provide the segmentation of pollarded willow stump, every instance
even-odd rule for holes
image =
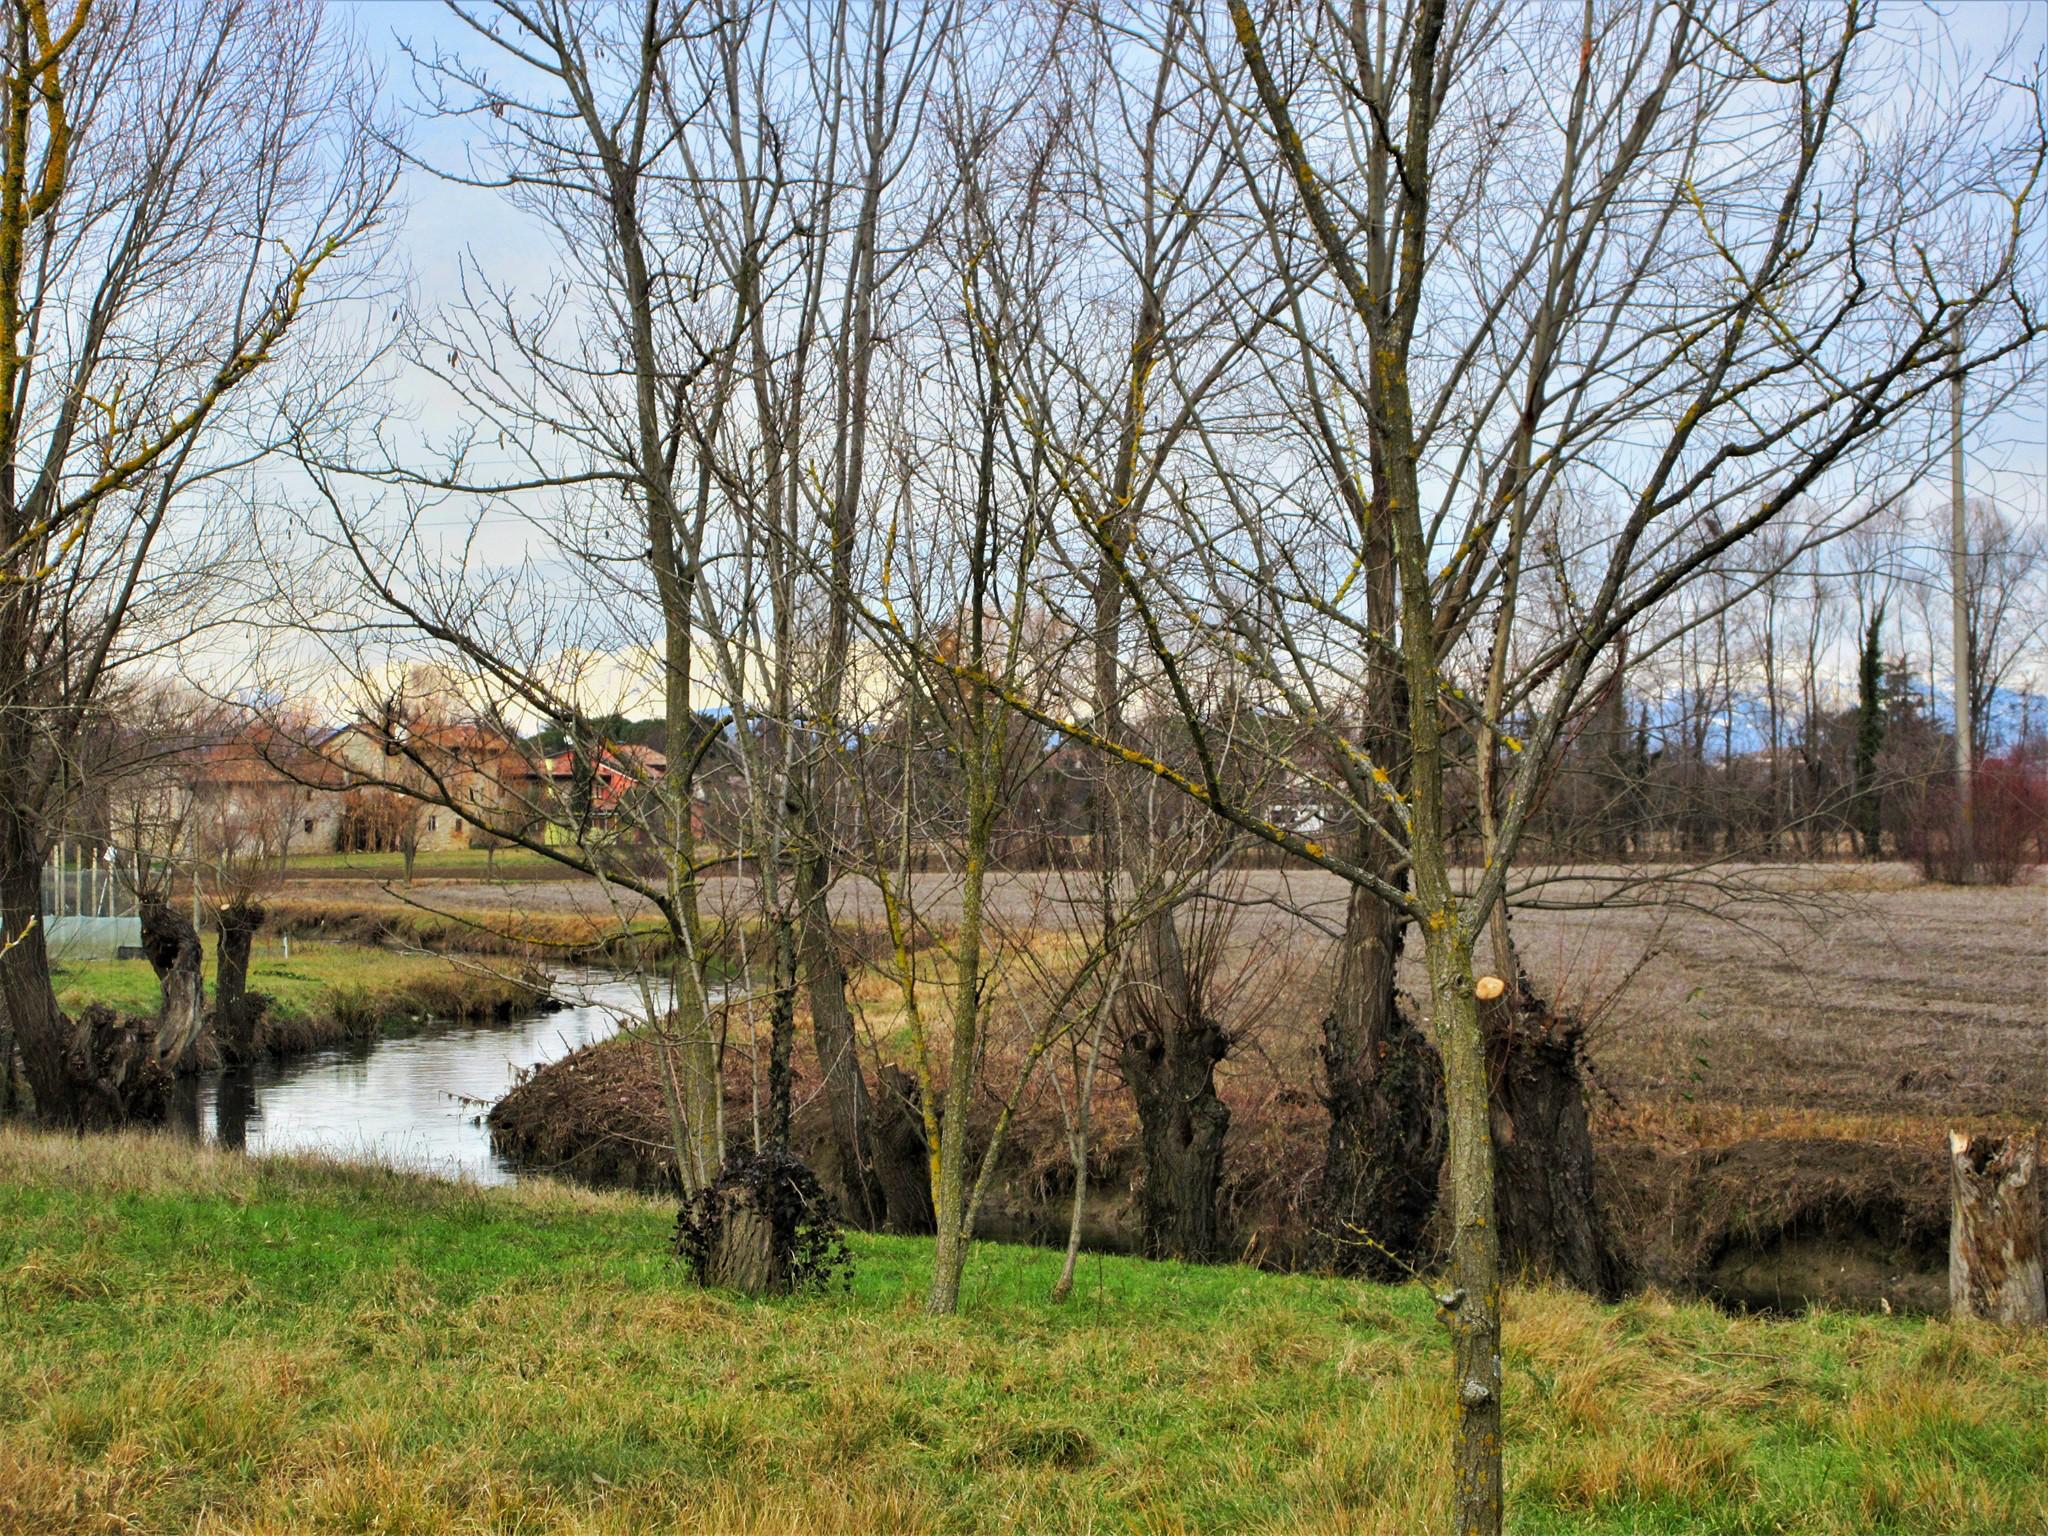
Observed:
[[[245,1061],[254,1054],[257,1029],[264,1008],[263,995],[246,989],[253,939],[267,916],[264,908],[252,899],[240,898],[219,910],[219,938],[216,969],[215,1033],[219,1047],[230,1060]]]
[[[1526,1271],[1565,1282],[1602,1299],[1616,1300],[1628,1288],[1629,1264],[1597,1198],[1594,1149],[1585,1086],[1584,1024],[1573,1012],[1548,1005],[1523,979],[1511,984],[1489,975],[1476,981],[1491,1077],[1491,1132],[1494,1146],[1496,1197],[1502,1261],[1508,1272]]]
[[[788,1242],[779,1241],[773,1214],[768,1205],[773,1191],[759,1184],[737,1183],[721,1187],[715,1192],[720,1208],[705,1272],[706,1284],[751,1295],[781,1294],[789,1289]]]
[[[758,1296],[821,1288],[851,1264],[833,1205],[812,1170],[785,1151],[770,1149],[730,1159],[716,1182],[686,1199],[679,1211],[673,1248],[688,1262],[698,1283]]]
[[[200,939],[191,921],[159,899],[144,900],[140,910],[142,947],[159,981],[162,997],[153,1044],[154,1053],[167,1072],[175,1074],[219,1065],[218,1055],[207,1034]]]
[[[2043,1207],[2039,1176],[2039,1136],[1978,1136],[1950,1132],[1953,1206],[1950,1248],[1951,1315],[2022,1326],[2048,1325],[2048,1291],[2044,1291],[2042,1236]]]

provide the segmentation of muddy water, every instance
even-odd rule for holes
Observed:
[[[416,1032],[280,1060],[265,1060],[199,1077],[179,1116],[200,1137],[256,1152],[317,1151],[499,1185],[519,1177],[517,1163],[493,1151],[483,1116],[521,1072],[616,1033],[623,1018],[641,1009],[637,987],[614,977],[583,975],[558,979],[557,996],[563,1006],[491,1025],[426,1022]]]

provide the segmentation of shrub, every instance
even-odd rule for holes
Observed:
[[[1931,787],[1912,810],[1907,831],[1908,850],[1926,879],[1953,884],[2011,885],[2024,867],[2048,861],[2048,778],[2018,758],[1993,758],[1979,765],[1973,782],[1974,864],[1964,856],[1956,835],[1956,791],[1952,780]]]

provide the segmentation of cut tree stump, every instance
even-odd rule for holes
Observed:
[[[786,1293],[789,1288],[787,1244],[777,1242],[772,1210],[767,1207],[771,1192],[755,1185],[741,1183],[716,1191],[721,1207],[717,1235],[707,1266],[706,1279],[710,1285],[755,1296]]]
[[[165,1119],[170,1075],[150,1050],[150,1030],[146,1021],[118,1016],[103,1004],[91,1004],[77,1017],[66,1059],[67,1074],[80,1087],[76,1123],[79,1129],[116,1129],[135,1124],[159,1124]]]
[[[1950,1131],[1953,1207],[1950,1243],[1950,1294],[1952,1315],[2021,1326],[2048,1325],[2048,1292],[2044,1292],[2042,1245],[2043,1206],[2039,1179],[2039,1136],[1979,1136]]]
[[[897,1065],[885,1063],[878,1074],[872,1126],[873,1166],[884,1204],[886,1229],[894,1233],[927,1234],[935,1231],[929,1156],[919,1090],[913,1077]]]

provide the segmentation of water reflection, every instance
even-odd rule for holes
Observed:
[[[213,1112],[213,1139],[226,1146],[238,1150],[246,1149],[250,1117],[257,1110],[258,1100],[255,1085],[248,1072],[225,1073],[215,1089]]]
[[[638,989],[613,977],[570,977],[558,985],[567,1006],[492,1026],[427,1024],[414,1033],[278,1061],[264,1060],[186,1080],[172,1107],[171,1121],[196,1136],[253,1152],[312,1150],[382,1161],[489,1184],[509,1182],[519,1174],[516,1164],[492,1151],[483,1118],[491,1103],[511,1087],[519,1072],[616,1033],[623,1015],[640,1013]]]
[[[176,1076],[171,1079],[165,1093],[166,1100],[165,1123],[168,1128],[182,1136],[195,1140],[200,1139],[199,1124],[200,1104],[203,1091],[201,1078],[191,1076]]]

